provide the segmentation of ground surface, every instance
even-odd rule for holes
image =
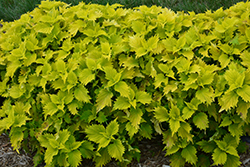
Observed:
[[[169,158],[164,156],[166,152],[162,151],[162,150],[164,146],[160,144],[162,143],[158,139],[155,139],[151,140],[144,140],[140,142],[139,147],[141,151],[141,159],[139,164],[137,161],[133,161],[129,166],[130,167],[170,167],[168,166],[170,163]],[[0,167],[33,167],[32,158],[32,156],[30,156],[22,150],[20,150],[20,154],[19,154],[12,150],[11,144],[7,135],[3,133],[0,137]],[[247,145],[248,148],[246,153],[240,155],[242,164],[241,167],[250,167],[250,144]],[[81,167],[94,167],[94,163],[91,161],[85,160],[87,161],[83,161]],[[104,167],[119,167],[115,162],[111,162]],[[44,167],[44,163],[38,166],[40,167]]]

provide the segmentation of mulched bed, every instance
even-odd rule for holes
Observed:
[[[139,143],[139,147],[141,151],[141,158],[139,163],[135,160],[127,167],[169,167],[170,162],[169,157],[165,157],[165,152],[161,150],[163,149],[164,145],[161,144],[161,140],[157,139],[147,140],[143,140]],[[15,151],[12,150],[11,144],[7,135],[3,133],[0,137],[0,166],[3,167],[33,167],[32,158],[32,156],[27,154],[26,152],[21,149],[19,150],[21,154],[19,154]],[[241,160],[242,164],[240,167],[250,167],[250,144],[246,144],[248,148],[246,153],[240,155]],[[84,160],[80,166],[81,167],[95,167],[94,163],[90,160]],[[120,167],[113,161],[109,163],[104,167]],[[38,166],[40,167],[44,167],[46,165],[42,164]]]

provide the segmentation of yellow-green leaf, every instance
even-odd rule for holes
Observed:
[[[121,140],[117,139],[113,141],[113,143],[108,146],[108,151],[111,157],[112,157],[120,161],[122,161],[123,158],[122,157],[125,151],[125,148],[122,143]]]
[[[97,96],[97,101],[96,99],[97,105],[96,103],[97,107],[97,112],[98,112],[104,108],[106,106],[110,106],[112,105],[112,101],[111,98],[113,97],[113,93],[106,89],[101,89]]]
[[[82,85],[79,85],[74,91],[74,95],[76,99],[83,102],[88,103],[91,98],[90,97],[88,94],[88,90]]]
[[[193,119],[194,124],[201,130],[204,130],[209,127],[208,124],[209,123],[208,118],[206,114],[202,112],[201,112],[197,114],[196,114]]]

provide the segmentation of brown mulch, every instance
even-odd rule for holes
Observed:
[[[141,151],[141,158],[139,163],[135,160],[127,167],[169,167],[170,162],[169,157],[165,157],[165,152],[161,150],[165,147],[161,144],[161,140],[157,139],[153,139],[151,140],[142,140],[139,144],[139,148]],[[33,167],[32,158],[32,156],[27,154],[26,152],[21,149],[19,150],[21,154],[19,154],[15,151],[12,150],[11,144],[7,135],[3,133],[0,137],[0,167]],[[248,148],[246,153],[240,155],[240,157],[242,164],[240,167],[250,167],[250,144],[247,144]],[[96,165],[90,160],[84,160],[80,166],[81,167],[93,167]],[[113,160],[112,162],[108,163],[105,167],[119,167]],[[43,167],[42,163],[39,167]]]

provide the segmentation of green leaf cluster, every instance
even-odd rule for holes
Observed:
[[[212,158],[214,165],[239,166],[240,162],[237,150],[241,143],[240,137],[249,132],[250,115],[248,111],[250,107],[250,52],[249,48],[250,38],[249,2],[237,4],[226,10],[208,11],[200,14],[179,12],[176,13],[168,9],[155,6],[150,7],[142,6],[131,9],[124,9],[120,4],[108,5],[86,4],[82,2],[75,6],[71,6],[59,1],[48,1],[42,1],[39,6],[32,11],[21,16],[19,20],[12,22],[1,22],[0,33],[0,95],[4,100],[0,107],[0,132],[9,134],[13,148],[18,150],[21,146],[36,152],[34,159],[35,166],[44,161],[47,166],[78,166],[82,159],[92,159],[96,162],[96,166],[103,166],[114,158],[122,166],[126,166],[135,158],[139,159],[139,151],[136,145],[142,138],[150,139],[157,135],[162,135],[162,141],[165,145],[166,155],[171,155],[171,166],[181,167],[188,163],[194,166],[209,166]]]

